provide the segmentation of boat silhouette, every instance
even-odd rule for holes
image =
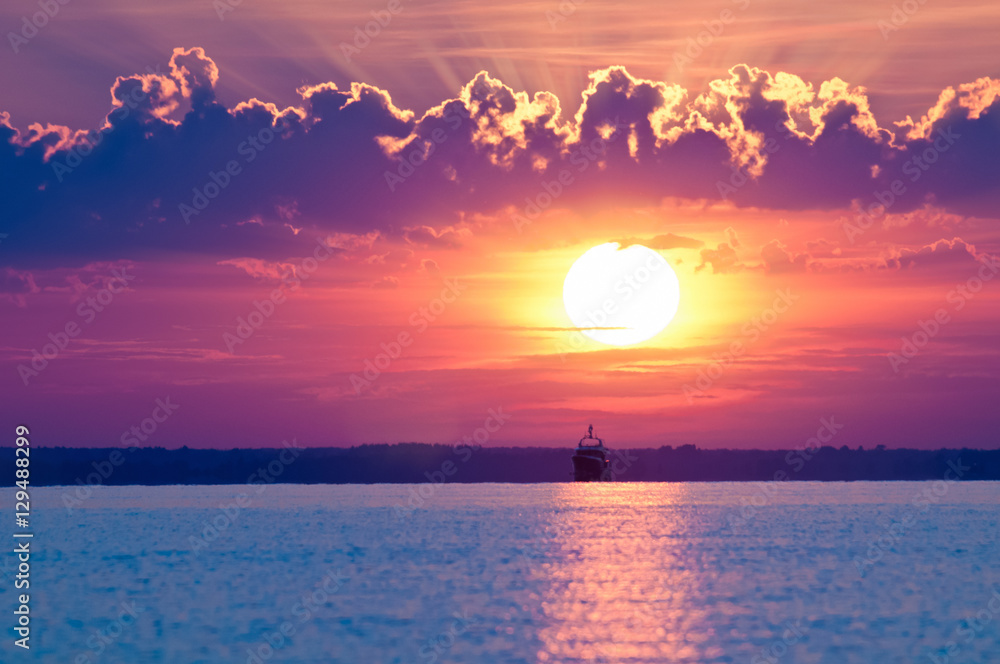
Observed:
[[[593,435],[593,426],[589,425],[588,434],[580,440],[572,458],[574,481],[582,482],[595,481],[609,481],[611,477],[610,462],[609,458],[610,452],[602,439]]]

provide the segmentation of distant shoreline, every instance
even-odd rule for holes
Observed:
[[[314,484],[517,483],[550,483],[571,481],[571,448],[503,447],[499,448],[402,443],[390,445],[365,445],[348,448],[301,448],[205,449],[37,447],[32,450],[32,486],[114,485],[261,484],[277,483]],[[1000,450],[952,449],[928,450],[900,449],[848,449],[827,446],[797,450],[703,450],[687,445],[676,448],[670,447],[612,450],[611,464],[617,481],[758,482],[806,481],[1000,480]],[[0,448],[0,455],[13,459],[14,448]]]

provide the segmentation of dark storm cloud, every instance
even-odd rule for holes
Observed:
[[[8,265],[76,264],[170,252],[277,259],[297,254],[320,233],[367,233],[376,229],[424,245],[460,246],[461,238],[449,229],[469,213],[487,213],[506,221],[566,171],[574,177],[555,196],[553,207],[598,203],[654,204],[666,196],[732,201],[735,205],[777,209],[829,209],[880,204],[899,214],[931,202],[962,214],[994,215],[1000,198],[1000,118],[999,83],[986,78],[946,92],[925,117],[887,130],[875,123],[864,92],[834,78],[815,88],[795,76],[738,66],[696,98],[678,86],[635,78],[618,66],[595,72],[572,119],[553,95],[517,93],[484,73],[422,117],[396,107],[387,92],[358,82],[345,91],[330,83],[300,88],[301,106],[282,109],[255,99],[227,108],[215,99],[218,66],[200,49],[176,49],[166,70],[121,77],[112,86],[112,108],[102,129],[90,131],[35,125],[19,132],[0,114],[0,173],[4,214],[0,232],[9,234],[0,261]],[[799,269],[800,261],[775,245],[764,258],[772,270]],[[731,246],[701,252],[715,270],[736,269]],[[699,247],[691,240],[673,246]]]

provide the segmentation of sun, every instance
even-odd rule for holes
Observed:
[[[637,244],[622,249],[618,243],[607,243],[591,248],[576,260],[566,275],[563,291],[564,306],[572,322],[585,335],[601,343],[617,346],[626,346],[640,343],[657,335],[671,322],[677,311],[680,299],[680,285],[676,274],[661,254],[647,247]]]

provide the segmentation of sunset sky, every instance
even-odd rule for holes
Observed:
[[[0,57],[0,382],[5,426],[28,421],[39,445],[111,446],[167,399],[178,406],[142,444],[169,447],[268,447],[290,438],[312,446],[409,441],[455,443],[482,426],[492,408],[510,416],[488,444],[568,446],[592,425],[614,447],[694,444],[710,448],[786,448],[804,445],[826,417],[843,424],[830,445],[997,448],[1000,388],[1000,61],[996,56],[1000,6],[993,2],[898,3],[737,0],[705,3],[519,2],[489,6],[471,2],[281,2],[277,0],[67,3],[34,34],[28,27],[37,2],[14,0],[0,9],[6,51]],[[581,337],[563,307],[563,282],[574,261],[590,248],[609,242],[646,245],[665,257],[680,281],[680,309],[665,331],[638,345],[612,347]],[[376,377],[369,367],[386,350],[397,354]]]

